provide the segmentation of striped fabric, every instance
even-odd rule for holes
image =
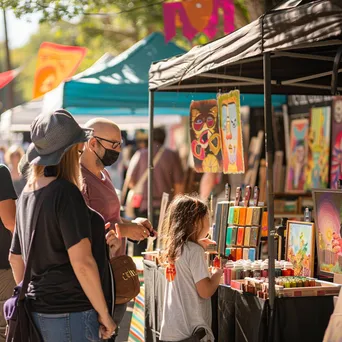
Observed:
[[[135,300],[133,312],[128,340],[130,342],[144,342],[144,330],[145,326],[144,309],[145,304],[144,303],[145,290],[143,286],[142,288],[141,286],[139,295],[135,298]]]

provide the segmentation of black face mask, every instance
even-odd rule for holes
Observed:
[[[113,165],[118,159],[120,154],[121,153],[111,149],[107,149],[99,142],[102,147],[104,148],[105,152],[102,158],[94,151],[94,152],[99,159],[105,167]]]

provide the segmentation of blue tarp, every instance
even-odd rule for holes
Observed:
[[[149,69],[152,62],[186,53],[183,49],[172,43],[165,44],[164,36],[160,33],[153,33],[107,63],[100,64],[98,68],[90,73],[84,72],[80,77],[65,83],[63,94],[63,107],[69,110],[75,115],[116,116],[135,115],[144,116],[148,115],[148,85]],[[156,93],[155,95],[155,115],[177,115],[188,116],[191,100],[213,99],[213,93]],[[241,95],[241,105],[247,105],[251,107],[263,107],[263,95]],[[278,107],[286,103],[286,96],[272,96],[273,106]]]

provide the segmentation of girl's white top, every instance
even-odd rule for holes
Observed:
[[[200,245],[189,241],[184,247],[181,257],[175,262],[176,274],[174,281],[170,282],[167,281],[165,292],[165,297],[160,340],[165,341],[179,341],[190,337],[194,331],[202,326],[207,332],[207,337],[201,341],[215,341],[211,329],[212,316],[211,307],[211,299],[203,299],[197,294],[196,283],[205,278],[210,277],[204,251]]]

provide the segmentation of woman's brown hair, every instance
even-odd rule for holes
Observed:
[[[82,186],[82,178],[80,169],[79,156],[78,145],[74,145],[64,154],[62,158],[60,163],[56,167],[56,177],[59,178],[64,179],[76,185],[80,190]],[[32,165],[30,171],[28,182],[29,185],[34,185],[37,178],[43,176],[44,172],[45,166],[37,165]]]
[[[163,260],[173,263],[180,257],[184,246],[188,241],[197,242],[202,229],[203,229],[201,222],[203,218],[207,215],[209,211],[206,204],[195,196],[181,195],[175,198],[171,203],[169,207],[164,221],[162,230],[166,247]]]

